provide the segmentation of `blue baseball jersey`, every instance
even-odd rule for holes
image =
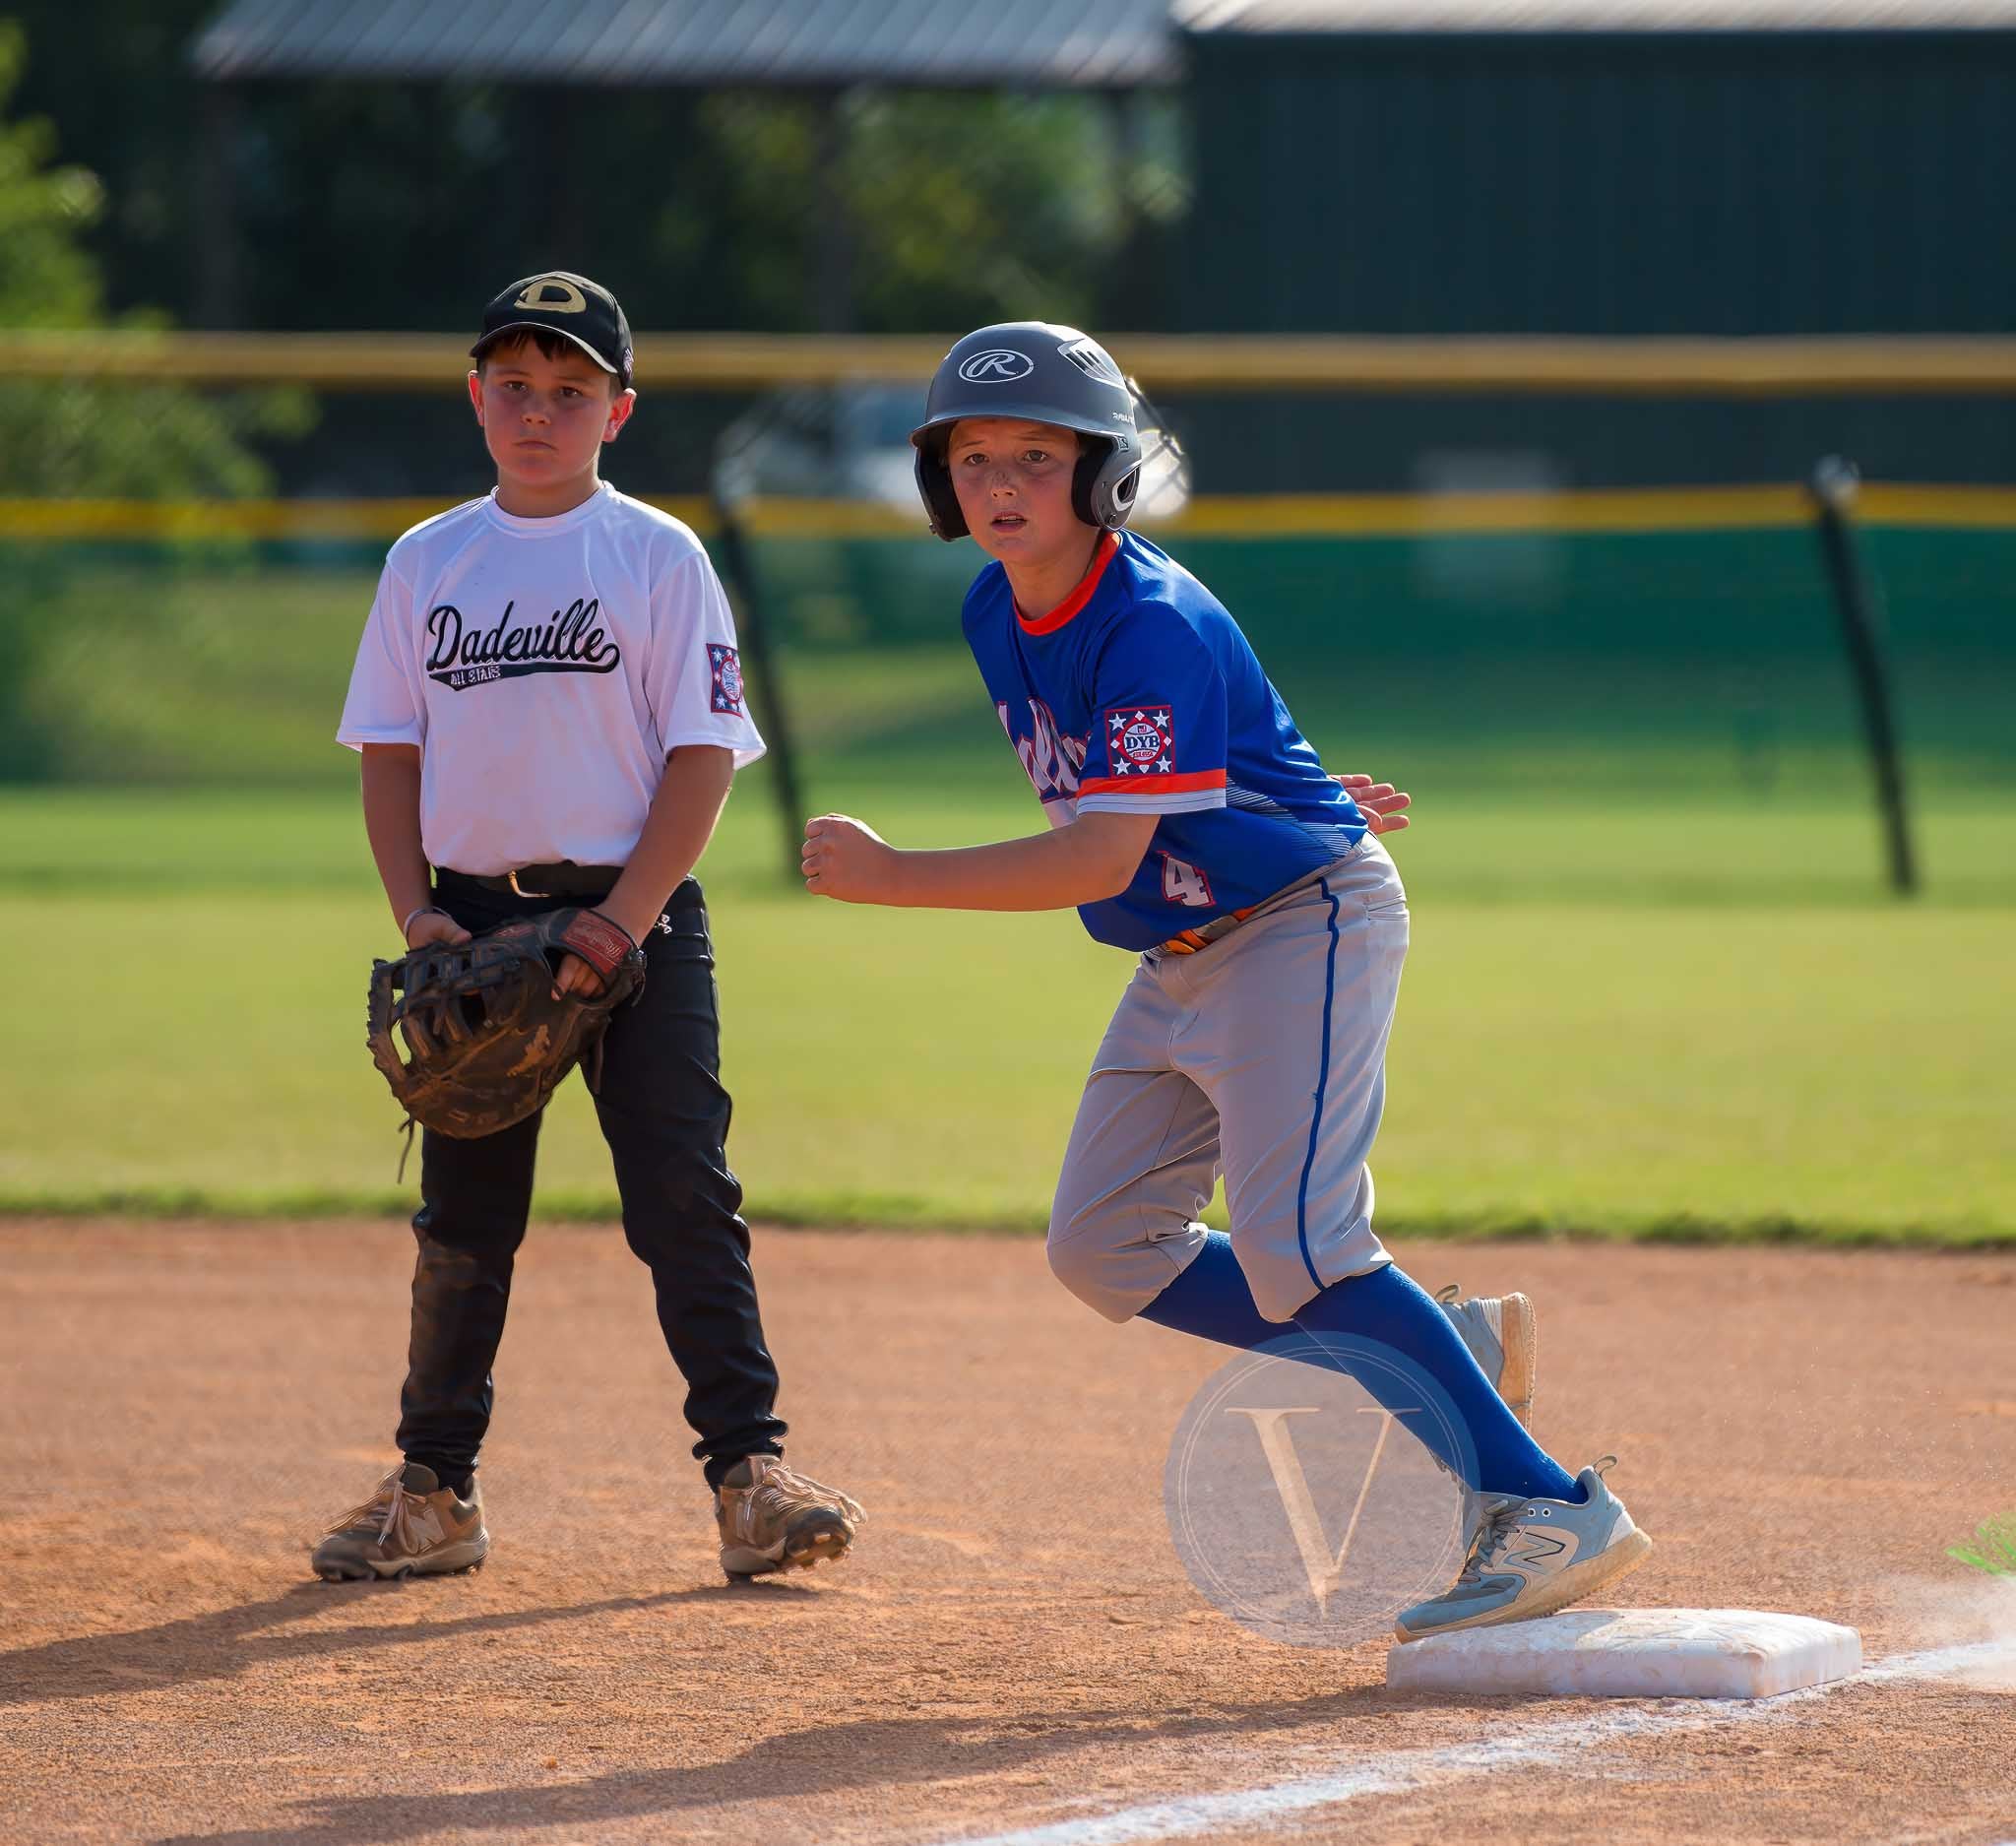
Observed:
[[[1248,908],[1339,859],[1364,837],[1366,823],[1348,795],[1328,776],[1231,616],[1199,581],[1151,542],[1130,532],[1102,539],[1087,576],[1066,603],[1039,617],[1018,610],[1003,566],[990,562],[968,591],[963,627],[997,713],[1052,825],[1067,824],[1083,811],[1140,812],[1160,816],[1147,853],[1126,890],[1079,910],[1093,938],[1134,951],[1152,947],[1228,912]]]

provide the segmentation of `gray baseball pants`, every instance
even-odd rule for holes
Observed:
[[[1233,1247],[1261,1316],[1282,1323],[1328,1285],[1390,1262],[1372,1227],[1374,1192],[1367,1159],[1384,1108],[1384,1060],[1410,933],[1405,891],[1390,856],[1371,834],[1316,880],[1273,900],[1228,935],[1188,956],[1152,951],[1139,963],[1096,1056],[1065,1153],[1046,1246],[1052,1271],[1075,1295],[1115,1323],[1133,1317],[1189,1264],[1207,1234],[1198,1218],[1224,1173]]]

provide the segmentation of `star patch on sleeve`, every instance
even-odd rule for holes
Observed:
[[[736,649],[718,644],[709,644],[707,651],[710,660],[712,679],[710,698],[711,710],[716,713],[744,716],[744,685]]]
[[[1109,708],[1104,714],[1110,774],[1116,778],[1140,776],[1148,779],[1174,770],[1175,748],[1172,708],[1166,705]]]

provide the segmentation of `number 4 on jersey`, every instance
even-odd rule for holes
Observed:
[[[1163,893],[1165,901],[1197,908],[1210,907],[1214,900],[1208,877],[1202,869],[1166,852],[1161,855],[1164,859]]]

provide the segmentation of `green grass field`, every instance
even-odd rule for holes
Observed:
[[[1825,812],[1758,818],[1577,804],[1438,812],[1425,797],[1419,825],[1395,848],[1412,883],[1417,923],[1377,1168],[1385,1221],[1398,1229],[1965,1240],[2016,1238],[2016,1179],[2006,1159],[2008,1024],[2016,997],[2006,881],[2016,822],[2008,812],[1937,815],[1934,862],[1999,856],[2003,877],[1980,876],[1963,904],[1872,900],[1866,820]],[[0,910],[26,969],[14,1053],[1,1084],[0,1205],[13,1209],[397,1210],[413,1196],[394,1184],[399,1115],[362,1050],[362,975],[391,937],[350,803],[339,796],[49,792],[0,799],[0,831],[12,843]],[[1080,1079],[1129,959],[1087,942],[1070,917],[970,918],[834,907],[796,893],[778,875],[775,821],[754,785],[741,790],[710,871],[736,1117],[732,1149],[755,1214],[793,1221],[1040,1225]],[[909,841],[944,840],[1028,825],[1024,802],[929,803],[835,767],[830,793]],[[542,1154],[541,1209],[600,1214],[614,1197],[586,1099],[571,1085],[555,1108]],[[1608,851],[1668,825],[1705,857],[1702,879],[1620,877]]]
[[[1945,1241],[2016,1240],[2016,1170],[2006,1158],[2016,909],[2016,758],[2006,725],[2006,673],[1972,641],[1900,646],[1924,891],[1909,904],[1881,895],[1878,843],[1840,665],[1822,650],[1742,652],[1740,609],[1697,637],[1677,617],[1656,642],[1592,654],[1586,634],[1505,635],[1419,604],[1436,645],[1401,646],[1396,620],[1258,631],[1273,672],[1329,762],[1397,778],[1417,794],[1418,825],[1394,845],[1415,902],[1415,933],[1376,1165],[1383,1224],[1401,1230]],[[328,741],[371,579],[353,569],[248,570],[235,565],[165,573],[108,566],[68,583],[19,702],[52,737],[51,774],[118,785],[0,789],[0,915],[25,974],[0,1098],[0,1209],[406,1210],[414,1187],[395,1185],[399,1115],[362,1050],[364,973],[393,943],[355,816],[352,760]],[[709,863],[736,1119],[731,1150],[755,1214],[777,1221],[1040,1226],[1080,1081],[1130,961],[1087,942],[1072,917],[978,918],[857,910],[811,901],[787,880],[771,783],[762,768],[743,780]],[[1038,814],[962,652],[949,638],[864,652],[792,641],[786,678],[813,806],[860,813],[902,844],[944,844],[1032,830]],[[554,1107],[541,1159],[542,1211],[605,1214],[614,1192],[585,1098],[572,1085]],[[1618,596],[1661,574],[1626,548],[1604,554]],[[1669,600],[1709,599],[1722,579],[1697,563]],[[1364,581],[1362,595],[1402,593],[1399,553]]]

